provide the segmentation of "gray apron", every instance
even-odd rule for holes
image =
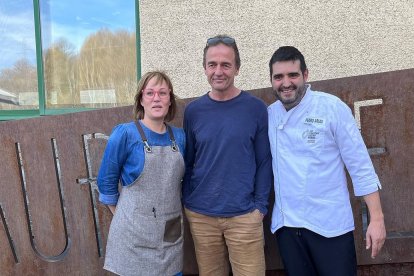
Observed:
[[[183,262],[182,250],[183,244],[183,225],[181,199],[181,181],[184,174],[184,161],[175,141],[171,128],[167,124],[167,129],[172,143],[171,146],[154,146],[150,147],[140,124],[137,121],[137,127],[144,143],[145,161],[142,173],[131,185],[122,188],[114,216],[111,223],[107,242],[104,269],[120,275],[157,275],[168,276],[176,274],[182,270]]]

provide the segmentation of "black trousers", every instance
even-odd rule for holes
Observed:
[[[354,237],[352,231],[337,237],[329,238],[324,237],[309,230],[302,228],[297,228],[283,227],[276,231],[276,236],[279,249],[287,276],[353,276],[357,275],[357,268]]]

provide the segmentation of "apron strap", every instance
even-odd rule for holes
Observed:
[[[173,132],[170,126],[166,123],[163,123],[166,125],[167,131],[168,131],[171,142],[171,147],[173,151],[178,151],[178,149],[175,139]]]
[[[151,148],[146,137],[142,127],[140,123],[138,121],[134,121],[136,125],[142,140],[144,144],[144,148],[147,153],[148,153],[152,152]],[[167,129],[171,143],[171,147],[173,151],[178,151],[178,149],[173,132],[171,128],[168,124],[164,123]]]
[[[152,152],[151,148],[148,143],[148,141],[146,137],[142,127],[140,123],[137,121],[135,121],[135,123],[136,125],[142,140],[144,144],[144,148],[147,153],[148,153]]]

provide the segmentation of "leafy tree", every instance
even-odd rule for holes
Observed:
[[[51,47],[46,50],[44,54],[44,70],[46,93],[47,105],[53,105],[52,99],[53,93],[56,93],[58,105],[70,107],[79,103],[79,95],[76,91],[76,80],[74,72],[74,68],[76,57],[74,51],[74,46],[64,39],[60,39],[60,40],[51,45]]]
[[[17,61],[12,68],[8,68],[0,70],[0,88],[7,91],[17,94],[21,92],[33,92],[37,91],[37,80],[36,67],[30,63],[27,59],[24,58]]]
[[[48,107],[72,107],[81,105],[80,98],[80,90],[115,90],[116,103],[109,105],[123,105],[132,104],[136,88],[136,45],[135,34],[123,30],[113,31],[102,29],[86,38],[78,53],[76,53],[74,45],[65,39],[60,39],[44,50],[44,72],[46,95],[46,102]],[[28,60],[22,58],[11,68],[3,69],[0,73],[0,88],[15,93],[37,91],[37,74],[36,67],[30,64]],[[108,104],[96,105],[91,106],[108,106]]]
[[[114,89],[116,93],[117,103],[122,104],[131,104],[135,93],[136,85],[136,58],[135,33],[131,33],[124,31],[111,32],[107,29],[102,29],[87,38],[82,46],[78,57],[77,72],[80,90],[92,90],[96,89],[101,90]]]

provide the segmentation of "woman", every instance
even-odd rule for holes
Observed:
[[[185,140],[184,130],[169,126],[165,122],[173,119],[176,111],[176,99],[170,79],[164,72],[155,71],[146,73],[139,82],[134,105],[134,122],[119,125],[113,130],[106,147],[98,176],[99,199],[102,203],[107,204],[114,215],[109,229],[104,269],[120,275],[181,275],[182,265],[182,247],[183,243],[182,210],[180,198],[181,190],[181,182],[184,172],[184,163],[183,159]],[[118,191],[118,184],[120,180],[123,187],[119,195]]]

